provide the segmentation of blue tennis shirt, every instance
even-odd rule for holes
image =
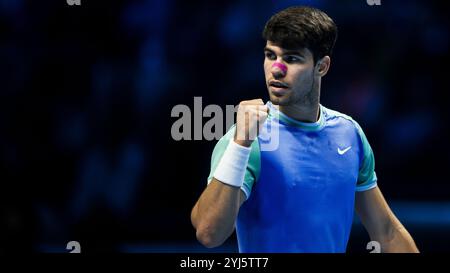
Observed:
[[[320,117],[316,123],[305,123],[289,118],[268,102],[269,115],[261,133],[253,143],[242,189],[247,199],[240,208],[236,225],[239,252],[294,252],[298,253],[345,252],[351,229],[354,212],[355,191],[364,191],[376,187],[377,179],[374,167],[374,155],[365,135],[358,123],[348,116],[320,105]],[[210,182],[214,172],[229,142],[233,140],[235,129],[234,125],[217,143],[212,154],[211,171],[207,181]]]

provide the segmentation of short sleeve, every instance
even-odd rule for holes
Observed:
[[[359,170],[356,191],[365,191],[373,188],[377,186],[377,177],[375,171],[375,163],[374,154],[365,134],[360,126],[357,122],[354,122],[356,126],[358,133],[362,143],[362,158]]]

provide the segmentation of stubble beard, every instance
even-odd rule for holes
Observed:
[[[273,95],[270,95],[276,98],[274,99],[271,98],[271,102],[275,105],[281,106],[283,107],[299,105],[306,106],[310,106],[317,104],[319,100],[319,96],[314,79],[313,72],[311,76],[310,74],[310,79],[311,83],[309,89],[307,89],[303,92],[296,92],[292,90],[287,98],[282,98],[284,97],[279,98]]]

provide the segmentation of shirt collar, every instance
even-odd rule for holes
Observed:
[[[303,130],[312,131],[316,131],[320,130],[323,126],[325,122],[324,112],[323,107],[320,103],[319,106],[319,119],[318,121],[309,123],[310,122],[302,122],[289,117],[280,111],[269,101],[266,103],[270,110],[269,113],[269,117],[275,118],[279,120],[281,122],[287,125],[303,129]]]

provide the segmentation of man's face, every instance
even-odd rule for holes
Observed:
[[[308,101],[308,96],[310,96],[313,89],[314,81],[314,62],[312,52],[306,48],[295,50],[287,50],[280,47],[269,41],[267,41],[264,53],[265,51],[264,67],[266,83],[269,93],[271,102],[276,105],[287,106],[300,105]],[[278,66],[273,66],[274,62],[278,62],[285,65],[288,68],[286,72]]]

